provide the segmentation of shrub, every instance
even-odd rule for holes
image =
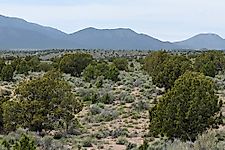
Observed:
[[[100,98],[100,102],[106,104],[112,104],[114,100],[114,96],[110,93],[106,93]]]
[[[110,135],[110,131],[109,133],[108,129],[101,129],[96,133],[94,134],[94,138],[95,137],[98,139],[106,138]]]
[[[84,139],[83,143],[83,147],[92,147],[93,146],[92,143],[93,142],[92,138],[87,138],[85,139]]]
[[[153,83],[157,85],[159,87],[165,87],[167,89],[171,88],[173,85],[176,79],[183,74],[188,70],[192,69],[191,68],[190,64],[192,63],[185,57],[183,56],[172,56],[166,60],[163,65],[161,70],[158,75],[153,76]]]
[[[150,133],[155,136],[159,134],[167,136],[171,139],[178,138],[185,141],[189,140],[193,141],[196,139],[197,135],[203,133],[207,128],[212,127],[216,125],[221,122],[220,117],[218,114],[220,110],[222,103],[219,103],[218,98],[215,93],[214,84],[212,80],[207,78],[202,74],[194,72],[187,72],[179,78],[175,83],[174,87],[164,95],[160,100],[158,104],[153,107],[150,111]]]
[[[116,144],[121,145],[125,145],[129,142],[128,141],[125,137],[119,137],[116,142]]]
[[[68,129],[69,124],[73,121],[75,114],[82,110],[82,104],[78,98],[72,93],[70,85],[60,77],[59,72],[50,72],[41,77],[36,79],[25,81],[18,86],[15,91],[16,94],[21,95],[16,99],[12,99],[14,100],[3,102],[3,115],[4,125],[5,129],[10,131],[15,130],[17,126],[24,127],[22,128],[27,128],[34,131],[40,131],[43,129],[52,129],[54,123],[62,121],[66,124],[65,128]]]
[[[111,121],[117,118],[118,114],[115,110],[111,110],[103,109],[105,110],[101,110],[103,111],[97,116],[96,121],[100,122],[104,121],[108,122],[106,121]]]
[[[129,92],[124,91],[120,93],[118,97],[122,104],[129,103],[131,103],[135,101],[135,97],[128,93]]]
[[[102,112],[102,108],[99,107],[98,104],[93,104],[95,105],[90,106],[90,111],[92,115],[96,115],[101,113]]]
[[[225,57],[224,52],[216,51],[207,51],[209,52],[204,52],[198,55],[195,60],[194,63],[194,67],[195,71],[201,72],[202,73],[207,76],[216,77],[214,76],[220,72],[218,71],[224,71],[225,67]]]
[[[36,150],[36,145],[35,145],[33,140],[31,138],[24,134],[22,134],[19,140],[11,141],[4,140],[2,143],[3,146],[8,149],[19,150]]]
[[[154,51],[156,52],[152,52],[143,60],[144,64],[143,68],[151,75],[149,76],[154,76],[158,74],[160,71],[161,67],[166,59],[170,57],[170,55],[165,51]]]
[[[116,58],[113,60],[113,64],[120,70],[124,70],[127,71],[128,69],[128,60],[125,58]]]
[[[119,71],[116,67],[116,66],[112,64],[110,65],[104,62],[96,62],[91,64],[86,67],[83,73],[83,76],[86,81],[94,80],[101,76],[105,77],[103,78],[105,79],[109,79],[113,81],[118,81],[119,79],[118,80]]]
[[[90,54],[80,53],[77,53],[73,54],[67,54],[63,56],[60,62],[59,67],[60,70],[65,73],[71,74],[73,76],[80,76],[83,70],[91,63],[93,59],[91,55]]]
[[[2,68],[1,77],[3,81],[12,81],[13,77],[13,75],[14,71],[12,66],[10,65],[6,65]]]
[[[133,104],[133,108],[137,111],[140,111],[149,110],[149,105],[146,101],[142,100],[139,101]]]
[[[173,85],[176,79],[183,74],[188,70],[191,70],[191,61],[186,58],[185,56],[171,55],[168,54],[164,52],[155,52],[146,57],[145,64],[144,68],[145,68],[152,77],[153,83],[157,86],[161,88],[164,87],[167,89],[170,89]]]
[[[129,134],[129,133],[127,128],[118,128],[116,129],[111,131],[110,134],[113,138],[118,138],[119,136],[123,136],[127,137]]]
[[[16,73],[19,74],[23,74],[27,75],[30,70],[30,68],[28,64],[25,60],[21,60],[21,62],[20,60],[18,65],[17,63],[16,69]]]

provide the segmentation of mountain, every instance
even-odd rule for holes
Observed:
[[[117,29],[102,29],[88,28],[71,34],[70,35],[74,42],[75,41],[83,44],[84,48],[91,48],[112,49],[161,49],[165,48],[170,49],[175,48],[177,47],[173,44],[168,42],[163,42],[147,35],[143,34],[139,34],[130,29],[119,28]]]
[[[37,49],[56,48],[64,48],[65,46],[73,48],[72,47],[74,46],[75,42],[73,44],[67,39],[68,35],[65,33],[56,29],[49,27],[42,26],[37,24],[31,23],[19,18],[7,17],[0,15],[0,48],[3,49],[34,49],[39,48]]]
[[[78,48],[101,49],[145,49],[143,50],[152,49],[170,49],[177,48],[175,45],[169,42],[163,42],[159,40],[144,34],[139,34],[130,29],[119,28],[117,29],[102,29],[89,28],[76,32],[72,34],[67,34],[54,28],[42,26],[37,24],[28,22],[20,18],[8,17],[0,15],[0,49],[36,49],[59,48]]]
[[[105,29],[87,28],[71,34],[68,34],[54,28],[43,26],[33,23],[28,22],[20,18],[8,17],[0,15],[0,49],[41,49],[64,48],[76,48],[99,49],[123,49],[128,50],[132,49],[145,50],[172,49],[199,49],[203,48],[212,49],[225,49],[225,40],[219,36],[215,34],[200,34],[193,37],[189,39],[182,41],[173,43],[169,42],[164,42],[152,37],[145,34],[140,34],[130,29],[123,28],[113,29]]]
[[[193,37],[183,41],[179,42],[175,42],[175,44],[183,48],[194,49],[205,49],[203,48],[210,49],[219,49],[217,50],[225,49],[225,39],[222,38],[216,34],[201,34],[197,35]]]

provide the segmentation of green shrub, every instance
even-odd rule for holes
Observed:
[[[224,52],[220,51],[207,51],[209,52],[204,52],[198,55],[197,56],[194,62],[194,67],[195,71],[201,72],[202,73],[207,76],[216,77],[214,76],[220,72],[220,71],[224,71],[225,67],[225,57]]]
[[[127,71],[128,69],[128,60],[125,58],[116,58],[113,60],[113,64],[120,70],[124,70]]]
[[[160,134],[168,137],[171,139],[177,138],[186,141],[188,140],[193,141],[196,139],[197,135],[202,133],[208,129],[206,128],[213,127],[221,122],[219,113],[222,103],[219,103],[218,97],[215,92],[214,85],[213,81],[202,74],[194,72],[187,72],[179,78],[175,83],[174,87],[163,96],[160,100],[158,104],[153,107],[150,111],[150,133],[155,136]]]
[[[90,54],[82,53],[77,53],[73,54],[67,54],[62,57],[59,65],[59,68],[62,72],[70,74],[73,76],[80,76],[83,70],[92,62],[93,58]]]
[[[16,73],[19,74],[23,74],[27,75],[30,70],[30,68],[28,64],[25,60],[21,60],[19,63],[18,65],[17,63],[16,69]]]
[[[98,104],[93,104],[95,105],[90,106],[90,111],[92,115],[96,115],[101,113],[102,112],[102,108],[99,107]]]
[[[110,133],[110,136],[114,137],[112,138],[117,138],[121,136],[123,136],[127,137],[129,134],[128,129],[126,128],[118,128],[114,130],[113,129]]]
[[[31,138],[24,134],[23,133],[18,141],[16,139],[15,141],[9,140],[11,141],[4,140],[2,143],[3,146],[9,150],[11,149],[14,150],[36,150],[36,146],[34,142]]]
[[[169,54],[165,52],[154,52],[150,54],[150,55],[146,57],[145,62],[144,68],[145,68],[152,78],[154,84],[160,88],[165,87],[166,89],[170,89],[173,85],[176,79],[187,71],[192,69],[191,62],[188,58],[184,56],[172,55]]]
[[[75,114],[82,110],[82,103],[71,90],[71,86],[65,81],[60,77],[59,72],[49,72],[42,77],[35,79],[31,80],[27,80],[19,84],[15,91],[15,93],[21,96],[16,99],[9,101],[4,102],[2,107],[3,111],[4,128],[9,131],[15,130],[17,126],[24,127],[22,128],[27,128],[34,131],[40,131],[43,129],[52,129],[54,123],[62,121],[66,124],[65,129],[68,129],[69,124],[73,121]]]
[[[86,67],[83,73],[83,76],[86,81],[89,81],[97,79],[98,77],[102,76],[105,78],[103,79],[108,79],[113,81],[117,81],[119,80],[118,75],[119,75],[119,71],[116,67],[116,66],[112,64],[110,65],[104,62],[96,62],[91,64]]]
[[[1,79],[4,81],[12,81],[14,72],[13,67],[10,65],[5,65],[2,69],[1,75]]]
[[[118,137],[117,142],[116,140],[116,144],[121,145],[125,145],[129,142],[128,141],[125,137]]]
[[[83,143],[83,147],[92,147],[93,146],[92,143],[93,142],[92,138],[87,138],[85,139],[84,139]]]

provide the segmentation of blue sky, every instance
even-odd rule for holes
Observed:
[[[176,41],[185,39],[199,33],[216,33],[225,38],[225,21],[224,17],[225,11],[225,0],[147,0],[73,0],[0,0],[0,14],[10,16],[22,18],[28,21],[37,23],[42,25],[54,27],[68,33],[71,33],[87,27],[106,28],[130,28],[139,33],[145,33],[149,35],[165,41]]]

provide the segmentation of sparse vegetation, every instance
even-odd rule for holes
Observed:
[[[17,149],[41,149],[45,150],[54,149],[66,150],[79,149],[107,149],[133,150],[162,149],[183,149],[187,150],[208,149],[223,149],[225,144],[223,123],[225,119],[224,99],[225,95],[224,56],[223,52],[212,51],[208,52],[175,52],[157,51],[151,52],[135,50],[131,51],[75,50],[50,50],[48,51],[22,52],[13,52],[2,53],[0,61],[1,72],[0,93],[0,129],[1,133],[0,142],[0,149],[13,149],[17,144]]]

